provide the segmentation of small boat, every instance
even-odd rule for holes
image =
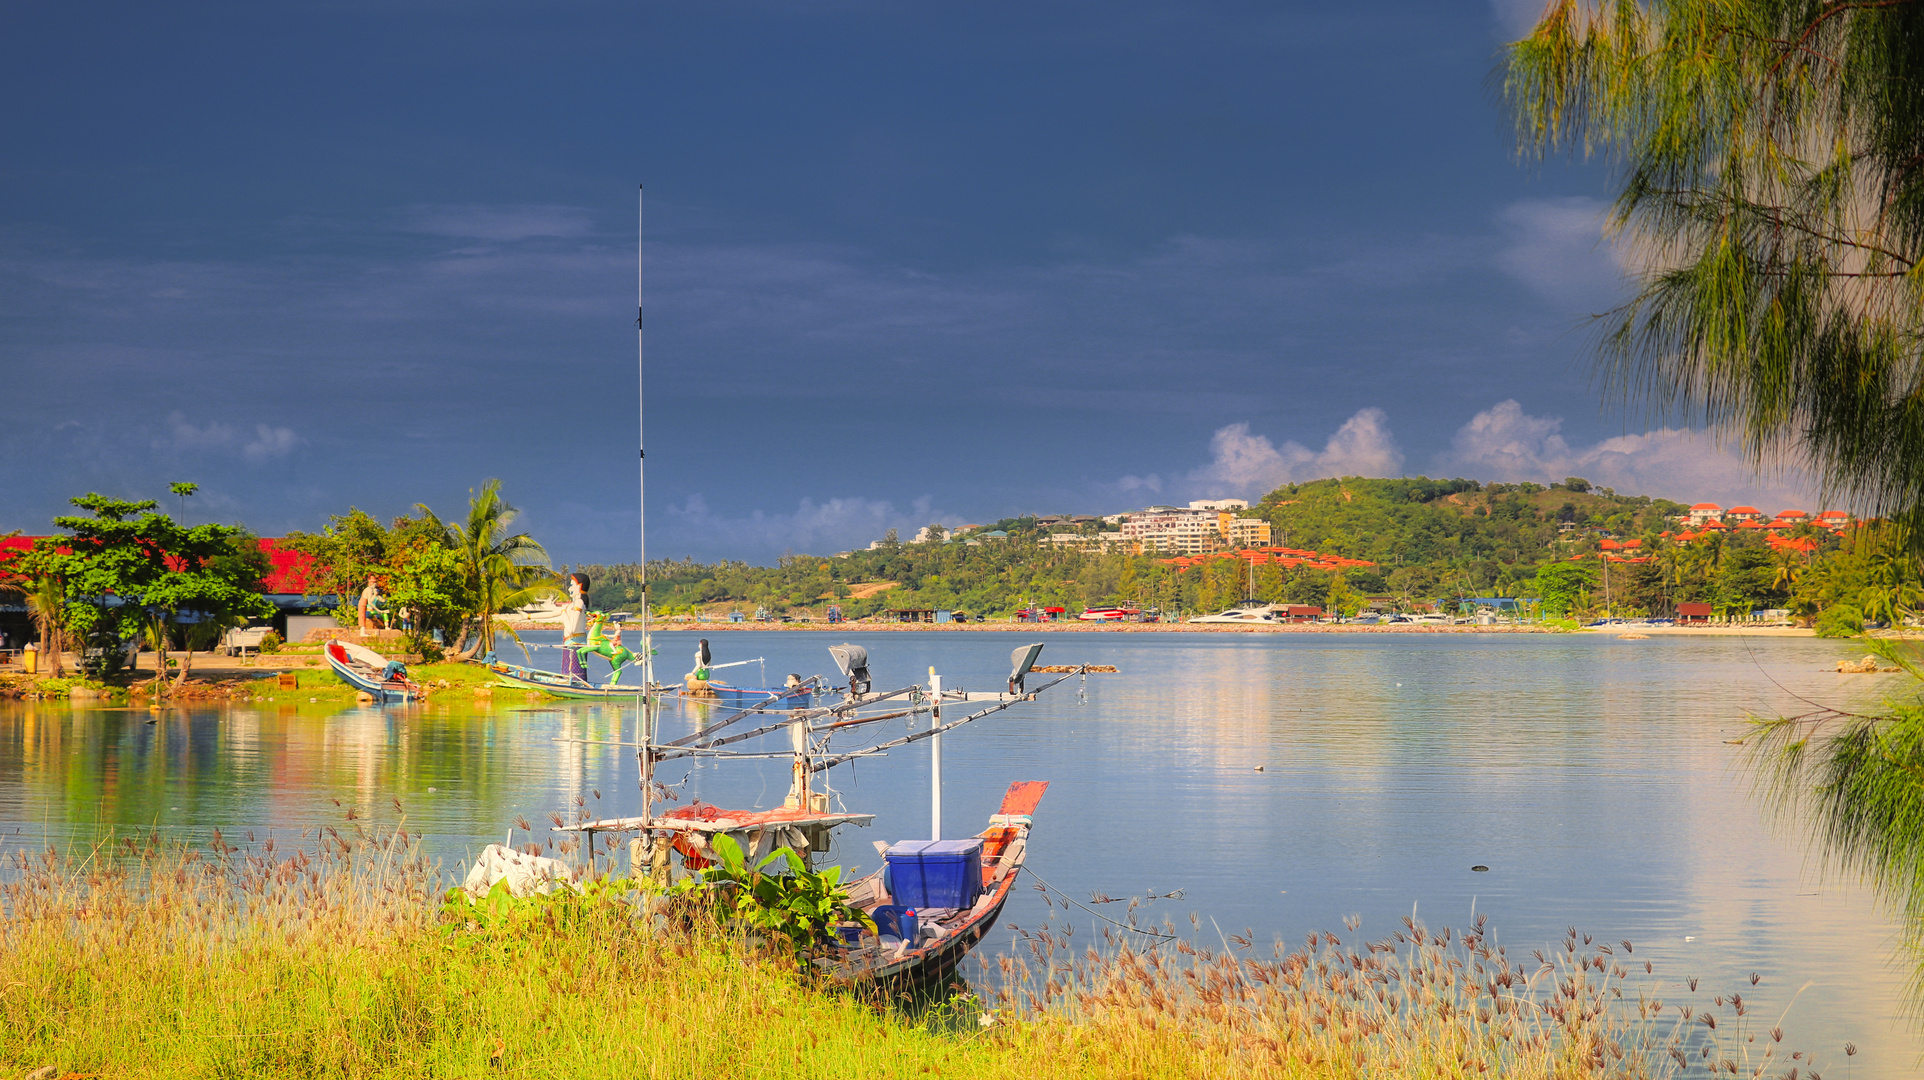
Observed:
[[[706,683],[706,692],[683,689],[682,695],[693,698],[713,698],[726,705],[737,708],[759,708],[782,709],[806,707],[817,688],[812,682],[803,682],[780,688],[737,686],[711,680]]]
[[[512,664],[496,659],[485,662],[485,666],[496,675],[498,685],[540,691],[559,698],[579,700],[634,700],[643,696],[643,686],[639,683],[628,685],[616,683],[593,684],[566,674]],[[651,689],[657,693],[662,689],[657,685]]]
[[[893,994],[941,989],[952,980],[962,958],[991,931],[1012,892],[1025,858],[1033,812],[1048,787],[1048,782],[1018,781],[1011,784],[989,826],[973,839],[979,842],[979,854],[971,853],[968,841],[946,845],[960,852],[963,872],[980,875],[973,901],[963,906],[930,908],[897,912],[904,907],[891,892],[893,864],[850,884],[850,899],[873,918],[883,933],[845,941],[838,954],[817,960],[817,967],[844,983],[875,982]],[[887,847],[888,853],[920,845],[906,844]]]
[[[701,872],[719,857],[711,841],[728,834],[751,865],[784,846],[813,867],[829,853],[832,831],[846,825],[869,826],[875,815],[830,809],[828,793],[815,790],[815,774],[928,739],[1026,702],[1070,679],[1087,676],[1088,664],[1048,668],[1056,677],[1039,686],[1026,685],[1043,647],[1040,643],[1014,649],[1006,689],[974,692],[943,688],[939,678],[886,693],[872,693],[866,650],[849,644],[830,648],[847,681],[840,703],[788,710],[748,709],[669,741],[657,741],[645,719],[640,749],[643,814],[558,825],[555,831],[579,833],[582,851],[620,848],[602,840],[609,834],[630,836],[631,873],[650,873],[666,885],[673,875],[672,855],[680,854],[682,872]],[[1010,785],[987,829],[965,839],[942,840],[940,752],[931,758],[932,840],[879,844],[885,866],[849,884],[846,900],[875,921],[874,933],[850,923],[835,927],[836,938],[814,951],[810,963],[838,982],[876,984],[890,992],[939,989],[951,981],[962,958],[987,935],[1010,897],[1025,857],[1032,815],[1049,784],[1021,780]],[[670,807],[653,806],[655,768],[676,759],[791,756],[793,784],[781,807],[730,811],[698,802]],[[906,735],[837,752],[832,740],[856,729],[870,731],[889,721],[907,721]],[[744,740],[767,735],[787,743],[792,751],[733,747]],[[729,735],[723,730],[751,717],[766,721],[749,731]],[[965,713],[944,719],[944,708]]]
[[[1228,625],[1275,624],[1275,613],[1266,606],[1229,609],[1216,614],[1194,617],[1187,620],[1190,624]]]
[[[1138,609],[1118,606],[1090,608],[1077,615],[1078,620],[1098,622],[1115,621],[1124,621],[1139,618],[1141,613]]]
[[[417,700],[424,695],[423,689],[408,679],[405,666],[361,645],[336,638],[327,642],[324,651],[329,664],[338,677],[359,691],[372,695],[377,702],[401,702]]]

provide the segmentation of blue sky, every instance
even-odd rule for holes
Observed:
[[[1702,437],[1603,411],[1584,362],[1583,315],[1609,307],[1623,286],[1597,226],[1608,177],[1567,163],[1519,168],[1489,81],[1500,46],[1528,23],[1527,2],[1398,4],[438,3],[10,5],[0,19],[0,466],[0,527],[37,532],[81,490],[150,497],[176,479],[204,485],[189,514],[242,522],[266,534],[319,526],[334,511],[458,513],[470,488],[495,475],[559,562],[631,560],[635,552],[634,187],[647,183],[649,554],[747,559],[859,546],[888,528],[1262,492],[1279,481],[1349,473],[1591,480],[1689,500],[1801,500],[1793,482],[1754,479]]]

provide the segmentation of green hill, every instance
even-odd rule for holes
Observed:
[[[1277,544],[1375,562],[1344,574],[1266,566],[1257,575],[1253,590],[1259,599],[1323,605],[1335,596],[1392,594],[1410,600],[1503,592],[1513,596],[1534,580],[1538,566],[1594,548],[1603,535],[1655,535],[1685,508],[1674,502],[1595,489],[1579,480],[1550,486],[1419,479],[1346,478],[1288,485],[1265,496],[1251,511],[1271,521]],[[889,608],[945,608],[998,617],[1032,602],[1070,608],[1121,602],[1190,611],[1233,604],[1252,591],[1245,566],[1226,562],[1178,573],[1158,556],[1084,554],[1048,545],[1034,518],[997,522],[1007,539],[923,544],[892,543],[835,557],[787,556],[772,568],[733,562],[661,561],[650,566],[657,610],[743,611],[819,615],[834,602],[852,619]],[[581,567],[593,578],[596,607],[632,606],[639,598],[634,566]],[[858,584],[896,582],[895,586],[858,600]]]

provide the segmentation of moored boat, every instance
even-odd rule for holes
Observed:
[[[875,815],[831,811],[827,794],[813,790],[815,774],[921,740],[934,739],[930,840],[878,845],[886,865],[849,884],[848,903],[873,918],[876,932],[854,932],[815,952],[810,961],[829,976],[847,982],[876,982],[891,990],[938,988],[950,980],[963,956],[987,935],[1010,896],[1024,859],[1034,810],[1048,785],[1042,781],[1013,782],[987,829],[961,840],[941,840],[940,737],[947,731],[1030,700],[1058,683],[1087,674],[1086,664],[1054,669],[1061,675],[1032,689],[1026,685],[1043,645],[1016,648],[1006,691],[943,690],[940,679],[886,693],[871,693],[866,650],[848,644],[830,649],[848,682],[837,705],[781,711],[749,708],[671,741],[657,741],[645,721],[641,743],[643,815],[558,826],[557,831],[581,833],[580,850],[594,852],[597,838],[609,833],[629,835],[630,873],[649,873],[665,884],[673,874],[672,855],[680,854],[683,873],[703,871],[717,859],[713,842],[718,833],[730,836],[751,865],[784,846],[812,867],[830,850],[832,830],[847,825],[869,826]],[[774,756],[793,756],[792,786],[781,808],[737,812],[699,803],[657,809],[652,806],[655,768],[678,758],[769,757],[769,750],[723,749],[749,738],[785,734],[791,750]],[[837,754],[830,744],[848,728],[907,720],[907,735]],[[757,715],[772,721],[737,735],[724,730]],[[943,708],[984,706],[945,722]]]
[[[328,641],[324,647],[324,653],[331,668],[340,679],[359,691],[369,694],[378,702],[403,702],[420,699],[425,691],[408,678],[404,664],[387,658],[364,646],[336,638]]]

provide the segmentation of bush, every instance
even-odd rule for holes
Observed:
[[[1837,604],[1823,611],[1816,620],[1816,636],[1823,638],[1846,638],[1860,636],[1864,631],[1864,619],[1861,611],[1854,606],[1846,604]]]
[[[420,655],[425,663],[441,663],[445,655],[442,646],[434,640],[431,633],[417,630],[408,630],[402,638],[405,651]]]
[[[285,643],[278,632],[271,631],[262,637],[259,648],[260,652],[266,654],[278,653]]]

